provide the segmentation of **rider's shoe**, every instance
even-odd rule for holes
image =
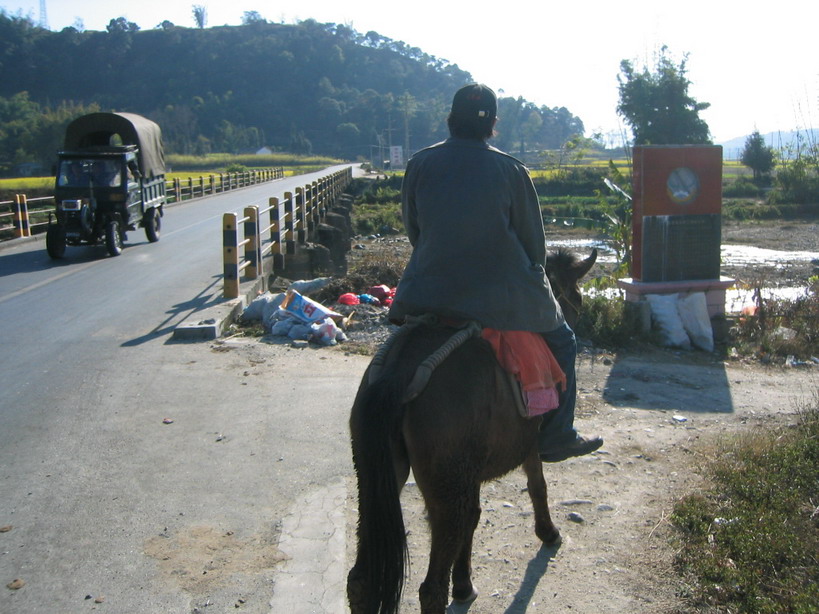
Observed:
[[[572,457],[580,456],[591,453],[599,448],[603,445],[603,439],[599,436],[588,438],[578,435],[574,441],[552,449],[548,452],[539,454],[542,462],[559,462]]]

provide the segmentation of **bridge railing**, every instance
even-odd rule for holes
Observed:
[[[244,171],[245,172],[211,174],[207,176],[176,178],[168,181],[166,185],[166,193],[169,203],[179,202],[208,195],[216,194],[265,182],[283,178],[285,173],[282,167],[269,169]]]
[[[166,197],[168,203],[176,203],[284,178],[284,168],[277,168],[230,173],[221,173],[205,176],[169,179],[166,183]],[[54,211],[54,196],[29,198],[24,194],[16,194],[13,201],[0,201],[0,240],[32,236],[41,232],[41,228],[47,226],[50,214]]]
[[[254,280],[263,275],[268,263],[273,270],[283,269],[287,254],[294,254],[297,246],[310,238],[334,202],[343,192],[352,179],[352,168],[348,168],[324,176],[313,182],[284,193],[281,197],[270,197],[267,207],[261,209],[257,206],[245,207],[241,214],[233,212],[223,214],[223,296],[230,299],[239,297],[241,280]]]

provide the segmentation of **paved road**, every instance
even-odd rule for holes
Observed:
[[[41,241],[26,242],[0,251],[0,527],[13,527],[0,535],[0,613],[20,614],[88,611],[172,613],[237,611],[271,613],[285,586],[276,595],[277,571],[288,567],[279,542],[283,527],[295,527],[304,501],[343,502],[350,469],[345,417],[366,360],[330,350],[292,350],[286,347],[172,342],[172,329],[190,315],[221,301],[220,215],[265,200],[313,179],[303,176],[171,207],[165,214],[161,242],[149,245],[140,231],[130,233],[128,246],[119,258],[106,258],[104,248],[68,248],[64,263],[50,262]],[[334,606],[309,606],[302,611],[340,611]],[[26,582],[18,591],[5,587],[16,578]]]

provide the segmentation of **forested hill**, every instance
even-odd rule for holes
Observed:
[[[372,32],[361,34],[346,26],[306,21],[291,25],[259,21],[239,26],[188,29],[165,22],[155,30],[143,30],[122,18],[112,20],[105,32],[65,29],[58,33],[42,29],[27,19],[0,13],[0,140],[14,137],[3,127],[15,123],[23,105],[64,124],[70,115],[96,109],[135,112],[150,117],[162,127],[167,149],[173,153],[245,152],[265,146],[298,153],[323,153],[350,159],[370,156],[371,146],[389,142],[415,150],[446,136],[445,116],[454,90],[471,80],[470,74],[421,50]],[[521,99],[501,99],[502,132],[495,144],[510,151],[535,147],[557,147],[574,134],[583,133],[583,123],[564,108],[538,107]],[[0,142],[0,164],[24,161],[26,144]]]

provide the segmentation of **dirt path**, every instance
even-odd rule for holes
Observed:
[[[563,543],[558,549],[542,547],[534,534],[531,507],[520,470],[483,486],[481,500],[483,510],[473,549],[474,583],[481,596],[469,607],[451,605],[451,612],[487,613],[572,612],[583,614],[653,614],[685,611],[685,583],[672,569],[673,549],[668,540],[671,529],[667,521],[676,498],[696,490],[702,479],[698,472],[711,451],[727,438],[781,421],[793,421],[797,404],[809,401],[819,382],[819,369],[810,367],[785,369],[738,362],[724,363],[701,353],[684,353],[649,349],[640,355],[580,355],[578,365],[579,399],[576,426],[582,434],[600,433],[606,442],[600,453],[544,466],[553,518],[563,534]],[[419,612],[417,589],[425,573],[428,551],[428,537],[422,500],[412,481],[402,495],[413,569],[405,593],[403,612]]]

